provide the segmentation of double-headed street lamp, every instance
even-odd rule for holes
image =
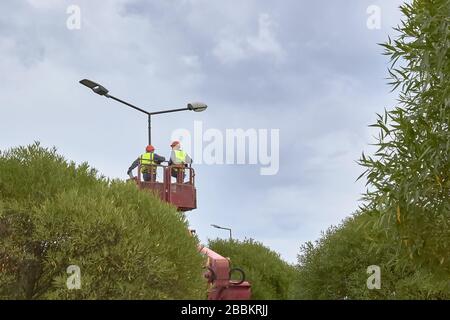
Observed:
[[[113,96],[109,94],[109,92],[106,88],[99,84],[87,79],[82,79],[84,80],[78,81],[85,86],[93,90],[93,92],[105,97],[110,98],[128,106],[147,115],[148,117],[148,140],[151,145],[151,116],[159,114],[176,112],[190,110],[190,111],[201,112],[207,109],[207,105],[203,103],[199,102],[193,103],[188,103],[186,108],[171,109],[167,110],[153,112],[149,112],[131,104]]]
[[[232,239],[232,232],[231,228],[222,227],[215,224],[211,224],[212,227],[219,229],[228,230],[229,232],[229,238],[231,242]]]

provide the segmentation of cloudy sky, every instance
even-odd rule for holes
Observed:
[[[161,155],[169,156],[170,136],[175,129],[185,128],[193,133],[194,121],[202,121],[203,130],[216,129],[224,133],[226,129],[279,129],[280,166],[277,175],[260,175],[260,165],[197,165],[198,209],[188,214],[189,221],[202,239],[228,236],[226,232],[212,228],[210,223],[231,227],[236,238],[255,238],[280,253],[287,260],[294,263],[301,244],[318,238],[321,232],[355,211],[365,183],[354,181],[362,171],[355,163],[363,150],[368,151],[373,133],[367,126],[375,120],[375,113],[395,104],[395,96],[386,84],[388,61],[377,44],[386,40],[400,20],[399,0],[279,1],[255,0],[242,1],[188,0],[119,0],[115,1],[9,0],[0,3],[0,149],[41,141],[46,146],[56,146],[61,154],[77,162],[87,161],[106,176],[125,179],[128,166],[143,150],[147,142],[146,117],[132,110],[94,94],[78,84],[79,79],[88,78],[103,84],[116,96],[150,110],[157,110],[167,107],[184,107],[188,101],[205,101],[209,107],[206,113],[187,112],[155,117],[153,123],[153,143]],[[80,28],[75,28],[72,4],[80,10]],[[370,20],[379,8],[380,28]]]

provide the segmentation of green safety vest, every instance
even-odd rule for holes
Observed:
[[[142,173],[148,173],[150,167],[150,165],[153,172],[155,168],[155,167],[151,165],[155,165],[156,164],[154,160],[154,154],[152,151],[151,153],[147,152],[147,153],[142,154],[140,158],[141,170]]]
[[[186,160],[186,153],[184,151],[180,150],[174,150],[176,159],[177,160],[177,164],[184,164]]]

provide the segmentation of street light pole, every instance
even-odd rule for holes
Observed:
[[[151,145],[151,115],[153,115],[149,112],[131,104],[127,102],[106,93],[105,96],[105,97],[110,98],[128,106],[147,115],[148,117],[148,144]]]
[[[151,145],[151,116],[149,113],[148,118],[148,144]]]
[[[199,102],[193,103],[188,103],[186,108],[182,108],[165,110],[153,112],[149,112],[136,106],[129,103],[113,96],[109,94],[109,92],[106,88],[99,84],[87,79],[84,79],[78,82],[91,89],[96,93],[105,97],[110,98],[128,106],[138,111],[147,115],[148,117],[148,143],[151,144],[151,116],[154,115],[168,113],[183,111],[190,110],[190,111],[201,112],[207,109],[207,105],[203,103]]]
[[[231,241],[233,240],[232,235],[232,229],[230,228],[223,227],[213,224],[210,225],[213,227],[219,229],[228,230],[229,232],[229,240]]]

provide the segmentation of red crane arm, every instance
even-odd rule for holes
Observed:
[[[222,256],[208,248],[201,246],[198,250],[207,257],[206,268],[207,270],[204,275],[210,285],[208,292],[208,300],[249,300],[251,297],[251,286],[245,279],[245,273],[240,269],[230,269],[230,263],[229,259]],[[233,271],[238,271],[243,275],[240,281],[231,280],[231,275]]]

